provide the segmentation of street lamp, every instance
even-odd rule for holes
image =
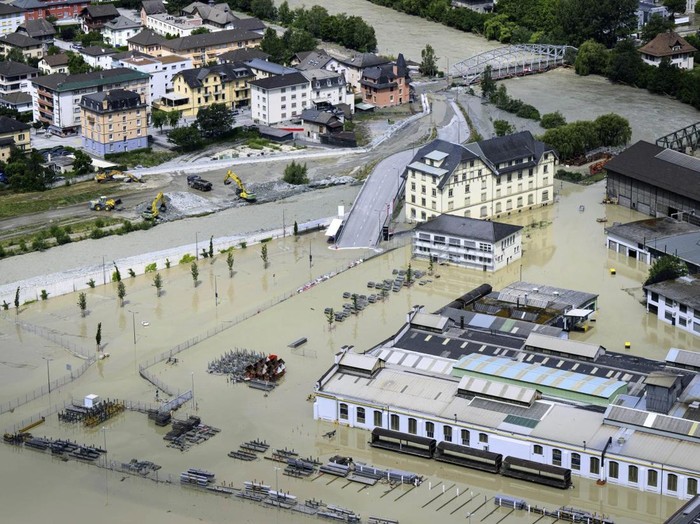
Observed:
[[[52,359],[45,357],[41,357],[46,361],[47,373],[47,379],[48,393],[52,392],[51,391],[51,389],[50,372],[49,363]]]
[[[129,310],[129,311],[132,315],[132,322],[133,340],[133,344],[136,345],[137,340],[136,336],[135,321],[135,314],[139,312],[137,312]]]
[[[218,276],[216,275],[214,275],[215,285],[215,306],[218,307],[218,291],[217,280]]]
[[[199,256],[198,251],[198,232],[195,232],[195,252],[196,258],[198,261]]]
[[[195,401],[195,396],[194,377],[194,372],[191,372],[191,381],[192,401],[192,405],[193,409],[197,409],[194,407],[196,406]]]

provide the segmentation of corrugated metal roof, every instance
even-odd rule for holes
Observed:
[[[411,325],[419,327],[423,327],[431,329],[444,330],[448,320],[448,317],[444,317],[440,315],[425,313],[417,313],[411,320]]]
[[[676,348],[670,348],[665,359],[666,362],[670,364],[677,364],[685,366],[690,366],[700,368],[700,353],[688,351]]]
[[[536,333],[531,333],[526,340],[525,345],[535,348],[548,350],[570,355],[574,357],[583,357],[591,359],[595,359],[602,350],[601,346],[593,344],[543,335]]]
[[[700,439],[700,424],[694,421],[676,417],[615,405],[608,408],[605,417],[605,422],[616,423],[622,425],[636,426],[642,431],[646,430],[666,432],[689,438]]]
[[[494,398],[499,398],[504,400],[527,404],[531,404],[537,399],[537,391],[534,389],[521,387],[500,382],[492,381],[466,375],[460,381],[458,386],[460,393],[463,393],[488,396]]]

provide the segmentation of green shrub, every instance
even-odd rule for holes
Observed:
[[[271,241],[272,239],[272,237],[266,237],[268,238],[264,238],[260,240],[260,243],[266,243]]]
[[[107,236],[105,232],[98,228],[94,228],[90,233],[89,237],[92,239],[99,239],[104,237]]]
[[[516,113],[517,116],[523,118],[531,119],[536,121],[540,121],[540,114],[538,110],[534,106],[527,104],[523,104],[520,108]]]
[[[193,261],[196,260],[196,257],[188,253],[189,254],[182,255],[184,256],[180,259],[179,264],[189,264]]]
[[[145,273],[154,272],[155,272],[157,268],[157,264],[154,262],[155,263],[151,263],[145,266]]]
[[[95,280],[91,278],[86,284],[91,288],[95,288]]]
[[[43,301],[48,299],[48,297],[49,293],[44,289],[42,289],[40,295],[41,300]]]
[[[127,270],[129,275],[131,278],[135,278],[136,276],[136,275],[135,271],[131,268],[130,268]]]
[[[168,257],[167,259],[166,257],[165,266],[168,270],[171,266],[171,263]]]
[[[96,228],[103,228],[105,225],[105,223],[103,219],[101,218],[97,218],[94,223]]]
[[[240,241],[240,246],[243,250],[244,249],[247,247],[247,242],[243,241],[241,243]]]

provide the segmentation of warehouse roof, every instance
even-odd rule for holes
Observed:
[[[688,276],[678,278],[644,286],[644,289],[653,292],[696,310],[700,310],[700,279]]]
[[[435,234],[440,234],[469,239],[478,240],[491,243],[495,243],[508,237],[522,230],[522,226],[470,218],[447,214],[443,214],[426,222],[420,223],[415,229],[419,232],[429,232]]]
[[[543,335],[538,333],[531,333],[528,337],[525,343],[526,348],[533,348],[537,350],[545,350],[549,352],[555,352],[565,356],[567,355],[576,358],[581,357],[592,360],[596,359],[604,350],[600,345]]]

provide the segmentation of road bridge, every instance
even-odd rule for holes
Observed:
[[[488,65],[492,67],[492,79],[496,80],[539,73],[564,65],[567,53],[578,50],[574,47],[563,45],[537,44],[519,44],[499,48],[484,52],[457,63],[450,69],[450,76],[463,79],[465,85],[472,85],[480,82],[482,73]]]
[[[696,122],[696,123],[675,131],[656,140],[656,145],[662,147],[676,150],[685,153],[688,148],[693,151],[697,150],[700,143],[700,122]]]

